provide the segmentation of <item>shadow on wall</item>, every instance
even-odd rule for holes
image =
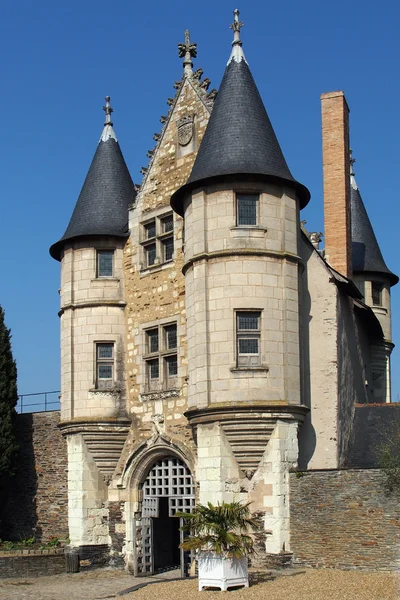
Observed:
[[[305,419],[299,431],[299,453],[298,466],[299,470],[306,470],[316,448],[316,434],[312,422],[311,390],[310,385],[310,322],[312,318],[311,313],[311,299],[309,291],[308,278],[308,272],[305,268],[299,279],[300,303],[300,354],[301,376],[301,403],[307,406],[310,410]],[[302,250],[304,254],[303,258],[307,263],[313,250],[307,244],[303,244]]]
[[[11,479],[7,493],[7,499],[0,523],[1,538],[7,540],[18,541],[25,538],[35,537],[40,540],[42,534],[41,527],[37,527],[37,520],[36,499],[38,483],[38,475],[35,462],[33,414],[19,414],[16,420],[16,433],[19,446],[18,469],[16,475]]]

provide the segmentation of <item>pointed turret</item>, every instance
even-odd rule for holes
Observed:
[[[234,31],[233,47],[214,106],[213,111],[198,153],[193,169],[186,185],[181,188],[172,196],[171,205],[178,214],[183,215],[182,203],[185,193],[209,181],[239,175],[284,183],[297,191],[301,209],[307,204],[310,198],[309,190],[294,179],[288,167],[243,52],[240,31],[243,24],[239,21],[239,10],[234,10],[235,19],[231,27]]]
[[[106,115],[104,126],[96,151],[68,226],[62,238],[50,247],[50,253],[53,258],[60,260],[64,244],[73,239],[84,237],[103,236],[128,237],[128,207],[134,201],[136,194],[135,188],[116,137],[111,119],[112,108],[110,104],[110,97],[107,95],[104,110]]]
[[[398,283],[399,277],[389,270],[384,260],[372,226],[370,221],[354,176],[353,167],[351,166],[350,184],[351,206],[352,257],[353,267],[354,274],[381,274],[389,278],[391,286]],[[353,165],[354,160],[350,161]]]

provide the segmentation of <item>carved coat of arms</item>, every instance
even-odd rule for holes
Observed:
[[[194,115],[188,115],[181,118],[177,123],[178,137],[178,141],[181,146],[187,146],[193,138],[194,128]]]

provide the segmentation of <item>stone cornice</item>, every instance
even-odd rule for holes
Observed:
[[[282,419],[297,420],[303,422],[306,415],[310,409],[303,405],[294,405],[274,403],[261,402],[252,404],[242,403],[229,404],[227,403],[216,404],[203,408],[189,409],[184,414],[191,425],[205,424],[219,421],[221,422],[234,419],[241,420],[239,419],[270,420]]]
[[[280,259],[284,259],[294,263],[301,263],[302,259],[297,255],[287,252],[249,248],[238,249],[234,248],[224,250],[209,252],[205,252],[194,256],[183,265],[182,272],[185,276],[186,271],[195,263],[201,261],[208,261],[219,258],[235,257],[240,256],[252,257],[253,256],[270,257]]]
[[[91,432],[100,430],[105,432],[120,431],[128,431],[131,425],[131,421],[127,418],[104,419],[104,418],[79,418],[66,421],[61,421],[58,425],[63,435],[68,435],[80,433]]]
[[[77,303],[73,303],[67,304],[62,307],[58,313],[58,316],[60,316],[67,310],[73,310],[81,308],[89,308],[103,306],[124,308],[128,304],[124,301],[118,300],[111,300],[103,299],[96,301],[90,300]]]

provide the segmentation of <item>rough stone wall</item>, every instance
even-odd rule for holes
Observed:
[[[60,574],[65,572],[65,561],[64,550],[61,549],[50,552],[42,553],[41,552],[35,553],[31,550],[29,554],[25,554],[14,552],[0,554],[0,578],[30,577],[47,576]]]
[[[54,535],[64,539],[68,535],[67,480],[67,452],[66,443],[57,426],[60,419],[59,411],[17,415],[17,437],[20,448],[19,467],[16,477],[11,481],[7,506],[3,516],[2,531],[3,538],[16,540],[34,536],[40,541],[46,541],[49,537]]]
[[[382,473],[378,470],[335,470],[306,472],[300,477],[295,473],[290,474],[290,510],[291,550],[294,555],[294,562],[305,566],[373,570],[397,570],[400,565],[400,508],[398,496],[386,496],[383,490]]]
[[[186,339],[185,286],[183,272],[183,220],[174,214],[174,256],[172,261],[157,264],[145,269],[144,250],[140,243],[143,238],[143,221],[150,218],[159,218],[171,212],[170,199],[173,192],[186,182],[192,168],[197,150],[205,131],[209,116],[209,110],[197,90],[197,83],[186,78],[177,96],[146,175],[136,205],[130,213],[130,227],[131,235],[125,249],[125,293],[126,299],[128,410],[133,419],[134,436],[127,441],[123,457],[129,456],[133,443],[149,438],[156,429],[151,420],[153,415],[160,415],[161,428],[167,431],[169,436],[189,439],[191,435],[183,414],[187,407],[187,362]],[[147,393],[144,361],[145,345],[145,327],[177,323],[178,347],[178,375],[176,389]],[[183,152],[178,143],[177,122],[186,115],[194,115],[194,143],[189,147],[190,152]]]

